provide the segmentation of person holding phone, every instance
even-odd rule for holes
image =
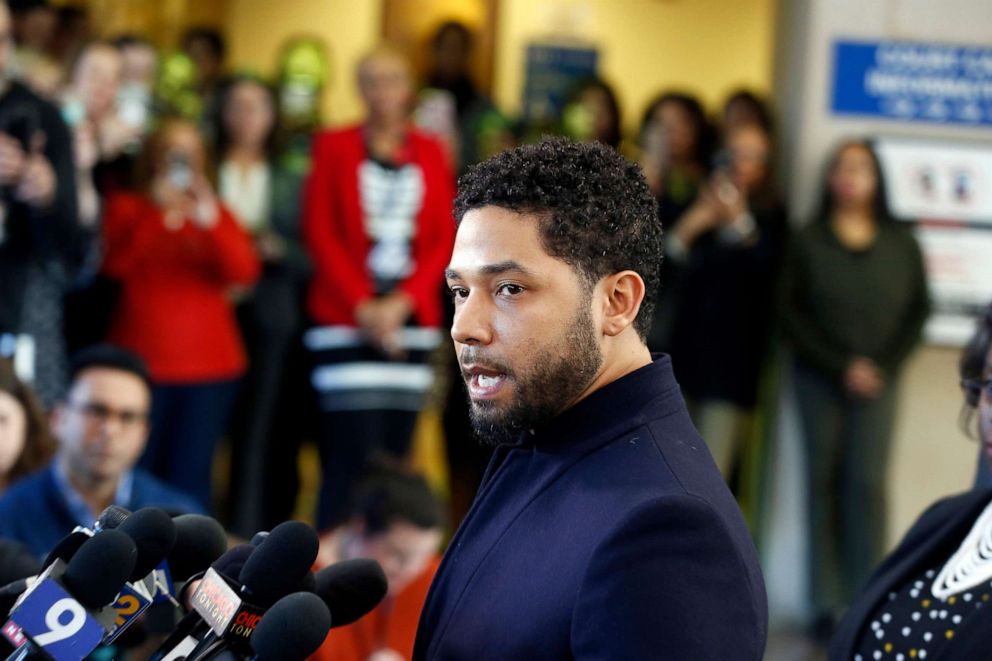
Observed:
[[[760,376],[770,346],[775,284],[787,229],[785,209],[771,184],[770,169],[771,143],[769,134],[757,124],[744,124],[730,130],[714,163],[713,171],[690,208],[679,217],[667,235],[666,245],[674,308],[670,351],[694,421],[725,477],[730,478],[740,449],[750,436],[753,410],[756,406]]]
[[[84,251],[84,238],[78,229],[76,189],[70,136],[56,108],[13,80],[13,42],[10,13],[5,2],[0,4],[0,293],[0,359],[14,357],[21,378],[29,381],[46,404],[53,404],[60,395],[64,380],[65,352],[62,336],[62,295]]]
[[[261,272],[252,239],[217,196],[208,178],[203,141],[194,124],[169,117],[150,138],[142,166],[147,178],[141,193],[119,193],[108,197],[104,214],[104,273],[122,282],[121,293],[111,324],[110,340],[141,355],[147,361],[153,384],[152,431],[141,463],[148,470],[197,497],[203,506],[210,507],[212,458],[216,441],[222,434],[247,362],[230,297],[234,290],[252,286]]]

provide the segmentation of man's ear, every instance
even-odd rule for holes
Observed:
[[[617,336],[633,324],[639,312],[646,290],[644,281],[636,271],[626,270],[608,276],[601,282],[602,288],[603,314],[602,331],[609,336]]]

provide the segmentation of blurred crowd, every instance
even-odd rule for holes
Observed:
[[[431,42],[430,70],[414,73],[400,52],[383,45],[362,58],[355,75],[366,116],[357,125],[326,129],[319,124],[327,58],[321,43],[302,38],[286,42],[274,81],[230,69],[220,32],[193,28],[168,52],[138,34],[95,40],[85,11],[12,0],[0,16],[0,477],[9,512],[20,481],[47,471],[51,498],[64,500],[68,520],[84,520],[114,502],[213,512],[236,534],[247,536],[292,517],[298,498],[298,448],[307,439],[319,448],[322,483],[315,518],[331,558],[377,543],[400,564],[401,588],[432,567],[445,519],[455,526],[467,510],[486,465],[489,450],[472,439],[460,374],[445,338],[452,312],[442,285],[454,233],[451,209],[457,173],[492,154],[541,135],[535,127],[501,112],[467,73],[473,33],[459,22],[443,24]],[[539,129],[612,146],[639,163],[656,198],[667,241],[662,290],[650,337],[651,350],[669,352],[696,424],[726,478],[743,493],[778,407],[778,375],[786,347],[805,436],[814,600],[818,620],[827,631],[884,551],[885,481],[900,370],[919,339],[929,308],[922,256],[912,233],[889,214],[880,165],[868,140],[846,141],[827,157],[817,214],[792,226],[774,170],[777,126],[762,96],[740,89],[714,113],[682,90],[662,90],[643,112],[636,135],[627,135],[623,112],[608,81],[578,80],[557,120]],[[409,470],[416,425],[427,407],[443,415],[450,517],[440,516]],[[407,485],[373,507],[356,495],[375,466]],[[353,522],[359,502],[369,511],[402,510],[398,520]],[[229,466],[214,461],[220,441],[230,444]]]

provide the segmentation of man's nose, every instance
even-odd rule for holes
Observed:
[[[456,343],[470,345],[487,345],[492,342],[493,335],[492,330],[491,307],[482,294],[477,291],[471,293],[456,307],[451,330],[451,336]]]

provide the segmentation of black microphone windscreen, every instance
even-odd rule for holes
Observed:
[[[210,517],[196,514],[184,514],[173,519],[176,529],[176,542],[168,558],[169,568],[174,581],[185,581],[191,576],[205,570],[227,550],[227,538],[223,527],[215,520]]]
[[[128,535],[120,531],[111,529],[99,533],[84,543],[69,562],[62,577],[62,582],[76,600],[86,608],[95,610],[107,605],[114,600],[133,570],[137,556],[137,550],[134,543]]]
[[[287,521],[276,526],[246,561],[238,579],[248,593],[247,601],[258,606],[266,607],[288,594],[297,590],[316,558],[319,542],[316,532],[310,526],[298,521]]]
[[[4,585],[16,580],[39,574],[42,570],[42,566],[37,557],[21,544],[10,540],[0,539],[0,585]]]
[[[76,531],[71,533],[58,542],[54,548],[49,553],[43,562],[43,567],[47,569],[56,559],[60,559],[64,562],[68,562],[85,542],[90,539],[90,535],[80,531]]]
[[[250,543],[254,546],[258,546],[268,537],[269,533],[268,531],[259,531],[251,538]]]
[[[338,562],[321,570],[316,573],[316,593],[327,605],[331,613],[333,628],[353,623],[375,608],[385,596],[388,588],[387,580],[380,565],[376,561],[369,559],[353,559]]]
[[[37,558],[19,543],[8,540],[0,539],[0,584],[4,584],[0,591],[0,615],[6,615],[14,605],[17,599],[27,588],[26,578],[40,574],[42,570],[41,564]]]
[[[125,533],[133,540],[138,552],[136,563],[129,580],[134,581],[142,579],[154,570],[171,552],[176,542],[176,527],[171,518],[163,509],[147,507],[138,510],[132,514],[118,526],[117,530]]]
[[[332,623],[332,617],[327,607],[321,599],[312,593],[298,592],[284,597],[275,603],[264,615],[257,625],[250,641],[259,661],[303,661],[316,652],[325,639]]]
[[[96,521],[94,527],[101,530],[114,529],[120,526],[131,514],[130,510],[116,505],[111,505],[103,510]]]
[[[210,565],[214,570],[228,578],[236,580],[240,575],[245,563],[255,550],[257,548],[250,544],[240,544],[228,550]]]
[[[316,593],[316,580],[314,571],[309,571],[304,577],[298,590],[298,591]]]

